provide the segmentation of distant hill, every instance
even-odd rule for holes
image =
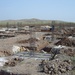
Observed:
[[[11,24],[15,24],[19,23],[28,24],[41,24],[50,23],[54,20],[42,20],[33,18],[31,19],[27,19],[15,20],[6,20],[0,21],[0,25],[1,23],[4,24],[8,23]],[[59,23],[64,21],[54,21],[58,23]]]
[[[39,25],[43,24],[41,25],[48,24],[52,24],[52,23],[56,24],[60,24],[61,22],[61,24],[65,23],[63,24],[67,23],[66,24],[71,22],[67,22],[55,20],[42,20],[33,18],[31,19],[27,19],[15,20],[6,20],[0,21],[0,26],[15,25],[20,25],[18,26],[24,25],[28,25],[32,24],[36,25],[41,24]]]

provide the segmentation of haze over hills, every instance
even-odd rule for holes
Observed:
[[[4,20],[0,21],[0,23],[7,23],[7,22],[11,23],[16,22],[14,23],[19,22],[20,22],[24,23],[22,22],[27,23],[33,23],[31,22],[38,23],[36,22],[42,23],[40,22],[44,23],[42,22],[47,23],[51,23],[53,21],[60,23],[60,22],[64,22],[64,21],[52,20],[42,20],[34,18],[30,19],[26,19],[16,20]]]
[[[8,25],[6,24],[13,25],[21,25],[34,24],[52,24],[50,23],[54,22],[54,24],[67,23],[71,23],[73,22],[68,22],[56,20],[42,20],[34,18],[30,19],[26,19],[16,20],[4,20],[0,21],[0,25]]]

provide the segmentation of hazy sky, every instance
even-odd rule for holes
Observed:
[[[71,21],[75,22],[75,0],[0,0],[0,20],[16,19],[27,19],[36,18],[40,19],[53,20],[60,20],[67,21]]]

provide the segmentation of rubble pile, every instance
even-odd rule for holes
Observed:
[[[16,65],[18,65],[16,64],[20,62],[24,60],[21,58],[13,58],[11,59],[7,62],[6,62],[4,66],[11,66],[11,67]]]
[[[66,36],[72,36],[75,33],[75,28],[73,28],[71,29],[70,27],[69,29],[63,28],[61,29],[61,32],[63,35],[66,35]],[[58,32],[60,34],[60,32],[59,29],[56,30],[56,32]],[[58,31],[59,31],[59,32]]]
[[[0,57],[6,56],[10,56],[12,54],[8,51],[0,51]]]
[[[18,43],[28,43],[34,41],[38,41],[38,39],[34,38],[28,38],[30,39],[18,41]]]
[[[68,29],[70,34],[71,34],[71,35],[75,33],[75,28],[71,28],[73,29]]]
[[[28,43],[28,40],[20,40],[22,41],[18,41],[18,43]]]
[[[69,56],[75,56],[75,50],[69,48],[69,49],[64,50],[64,54],[65,53]]]
[[[53,75],[57,74],[58,75],[63,73],[67,73],[67,72],[72,70],[71,60],[62,60],[64,61],[57,59],[51,61],[47,60],[49,61],[42,60],[41,64],[39,65],[40,67],[40,71],[43,72],[47,73],[48,74]]]
[[[62,38],[61,40],[56,43],[54,44],[56,45],[60,45],[69,46],[72,47],[70,46],[75,46],[75,40],[72,40],[68,38]]]

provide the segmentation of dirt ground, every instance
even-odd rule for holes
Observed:
[[[43,72],[40,72],[40,70],[39,65],[42,60],[41,59],[31,58],[25,58],[27,59],[23,59],[25,60],[19,63],[15,66],[13,67],[3,67],[2,69],[8,72],[16,74],[23,74],[36,75],[49,75],[51,74],[47,74]],[[69,57],[67,57],[64,55],[58,55],[58,58],[62,60],[63,59],[64,60],[65,59],[69,59]],[[68,71],[68,72],[60,74],[61,75],[74,75],[74,73],[70,71]]]
[[[38,60],[38,59],[32,59],[33,58],[26,59],[20,63],[17,64],[15,67],[7,67],[7,68],[4,68],[4,70],[6,70],[7,72],[14,73],[14,74],[29,74],[29,75],[46,75],[45,73],[41,73],[41,72],[39,72],[39,67],[38,66],[41,61],[41,60]],[[48,75],[48,74],[47,75]]]
[[[17,74],[24,74],[37,75],[50,75],[48,74],[44,74],[46,73],[39,72],[39,68],[38,65],[40,64],[41,60],[37,59],[27,58],[29,59],[26,59],[20,63],[19,63],[14,67],[4,67],[0,69],[3,69],[9,72]],[[24,40],[24,39],[28,39],[30,37],[27,33],[27,35],[18,35],[15,37],[4,39],[0,39],[0,51],[6,50],[4,51],[10,51],[12,54],[12,49],[13,45],[17,45],[21,46],[23,44],[17,44],[17,41]],[[61,54],[59,58],[61,59],[65,58],[63,59],[68,59],[70,58],[63,56],[65,55],[62,56]],[[63,75],[72,75],[71,72],[68,74],[69,73],[65,74],[61,74]],[[41,36],[43,34],[39,35],[38,34],[38,32],[37,35],[39,36]]]
[[[30,35],[28,34],[20,34],[14,37],[4,39],[0,39],[0,50],[11,50],[12,46],[17,44],[17,41],[29,39],[27,38],[30,38]],[[46,33],[36,32],[35,34],[35,38],[36,36],[37,38],[42,36],[42,35]]]

